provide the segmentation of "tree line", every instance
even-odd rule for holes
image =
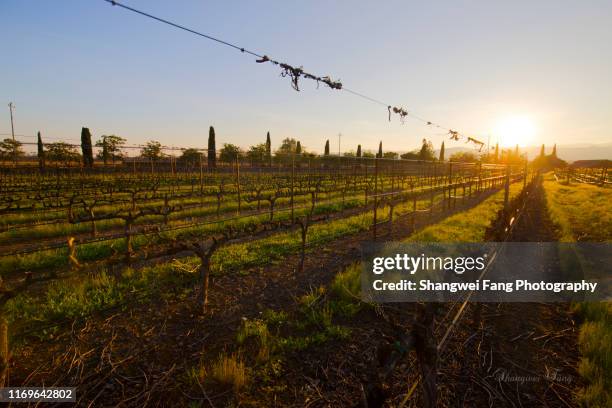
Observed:
[[[214,168],[218,162],[231,163],[239,159],[245,158],[255,165],[272,165],[273,160],[285,160],[293,156],[305,158],[322,156],[306,149],[299,140],[292,138],[284,138],[279,146],[273,153],[270,132],[267,133],[265,142],[255,144],[244,150],[237,145],[230,143],[224,143],[221,148],[217,149],[215,129],[210,125],[207,150],[191,148],[182,150],[181,155],[176,159],[178,163],[194,166],[206,163],[209,168]],[[75,145],[64,142],[43,143],[41,133],[38,131],[37,156],[39,167],[44,168],[46,162],[60,163],[66,165],[77,162],[86,167],[94,167],[94,145],[97,149],[96,159],[107,165],[122,162],[126,157],[124,150],[127,139],[116,135],[103,135],[93,145],[90,129],[83,127],[81,133],[81,152]],[[399,159],[410,160],[499,163],[522,163],[527,158],[519,152],[518,144],[514,149],[500,149],[498,145],[483,154],[467,151],[457,152],[446,158],[445,153],[445,145],[443,141],[437,154],[430,140],[422,139],[421,147],[402,154],[392,151],[383,151],[383,144],[380,140],[377,152],[366,150],[359,144],[356,150],[342,153],[344,157]],[[22,143],[8,138],[0,142],[0,160],[16,160],[25,156]],[[164,148],[160,142],[152,140],[142,146],[139,157],[148,161],[156,162],[171,156],[164,153]],[[551,156],[545,156],[542,145],[542,154],[533,161],[536,165],[553,167],[566,163],[556,157],[556,145]],[[322,157],[330,156],[330,141],[326,139]]]

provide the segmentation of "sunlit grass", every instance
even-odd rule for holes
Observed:
[[[564,184],[556,181],[551,172],[544,176],[544,186],[551,218],[558,228],[561,242],[581,241],[596,242],[610,241],[612,237],[612,189],[581,183]]]
[[[583,241],[598,242],[609,242],[612,237],[612,190],[583,183],[573,183],[569,184],[557,182],[551,173],[544,175],[544,186],[550,215],[558,230],[560,241],[567,242]],[[581,359],[578,371],[588,384],[578,392],[578,400],[581,405],[592,407],[608,407],[612,406],[612,343],[612,303],[608,302],[575,303],[572,307],[574,312],[584,320],[581,326],[578,340]]]
[[[499,191],[476,206],[470,209],[451,216],[440,222],[427,227],[408,238],[405,242],[483,242],[485,238],[485,233],[487,229],[496,218],[499,210],[503,208],[504,198],[504,191]],[[509,201],[518,195],[522,189],[522,183],[515,183],[510,185],[510,190]]]

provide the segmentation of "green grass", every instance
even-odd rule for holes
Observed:
[[[32,294],[18,296],[7,303],[4,312],[10,322],[19,326],[25,324],[43,324],[67,318],[72,319],[87,316],[92,313],[104,309],[124,304],[126,300],[131,301],[136,294],[140,298],[146,295],[160,294],[186,296],[197,279],[195,272],[196,262],[195,258],[155,266],[136,269],[126,269],[119,278],[103,273],[54,282],[49,285],[45,293],[36,295]],[[34,334],[43,338],[55,332],[55,327]]]
[[[581,358],[578,370],[581,375],[588,385],[579,391],[578,398],[581,404],[590,407],[610,407],[612,403],[612,380],[610,376],[612,372],[612,304],[607,302],[591,303],[582,303],[574,306],[574,311],[584,318],[584,323],[580,326],[579,339],[579,346]]]
[[[87,233],[91,232],[91,222],[86,222],[71,224],[67,221],[67,214],[63,213],[63,223],[35,226],[29,228],[15,229],[0,233],[0,245],[16,243],[45,238],[56,238],[70,235]],[[194,219],[210,218],[217,214],[216,199],[206,197],[205,205],[174,212],[168,216],[168,227],[183,225]],[[238,209],[237,196],[233,195],[226,195],[218,211],[220,215],[236,213]],[[123,221],[118,219],[96,221],[96,226],[98,233],[121,229],[124,225]],[[133,225],[163,224],[163,216],[157,215],[149,215],[137,219]],[[330,200],[337,200],[341,199],[341,193],[337,191],[322,193],[318,197],[322,204]],[[103,214],[131,207],[124,203],[123,205],[105,206],[96,209],[96,214]],[[310,195],[299,195],[294,198],[294,206],[302,206],[310,203]],[[242,212],[253,211],[257,210],[257,202],[244,202],[244,196],[240,206]],[[346,202],[363,201],[363,193],[347,193],[345,197]],[[195,199],[187,200],[172,200],[169,205],[184,204],[200,204],[200,200]],[[5,225],[10,224],[27,214],[18,214],[17,217],[9,215],[3,221]],[[284,197],[278,199],[276,205],[279,209],[283,206],[289,206],[290,198]],[[146,203],[146,206],[157,207],[163,205],[163,200],[155,200]],[[267,201],[261,200],[261,211],[265,212],[269,206]],[[75,214],[80,214],[81,210],[79,206],[75,210]]]
[[[29,254],[0,257],[0,276],[10,272],[45,270],[57,269],[68,265],[67,254],[67,249],[52,249]],[[269,220],[268,214],[261,214],[224,222],[213,222],[201,225],[190,226],[183,229],[164,232],[160,234],[164,239],[188,240],[204,235],[217,233],[230,226],[240,229],[250,224],[257,224]],[[309,234],[309,240],[327,242],[341,234],[353,233],[368,227],[372,221],[371,211],[367,213],[311,227]],[[77,257],[81,263],[101,260],[109,257],[115,253],[121,254],[125,253],[126,241],[123,237],[113,240],[77,245]],[[268,241],[262,243],[262,255],[268,259],[268,255],[276,253],[282,255],[296,251],[299,232],[294,232],[291,237],[280,236],[277,244]],[[362,199],[355,198],[351,200],[347,199],[344,204],[338,202],[334,203],[328,203],[322,202],[315,207],[315,214],[331,214],[349,208],[354,208],[362,204]],[[158,243],[159,239],[154,235],[135,235],[132,241],[134,250]],[[246,253],[253,248],[249,246],[241,248],[236,247],[236,257],[244,259],[255,259],[252,253]],[[286,209],[275,213],[274,220],[290,220],[290,212]],[[411,202],[396,206],[396,213],[399,214],[412,208]],[[429,203],[429,199],[417,200],[417,208],[426,207]],[[388,214],[388,209],[380,209],[379,214],[379,220],[383,220]],[[299,216],[307,213],[308,208],[295,209],[295,215]],[[295,243],[290,247],[284,248],[287,244],[287,240]],[[249,265],[262,264],[262,262],[254,262]],[[242,263],[237,259],[235,263]]]
[[[471,209],[451,216],[435,224],[428,226],[407,238],[402,242],[482,242],[487,229],[495,219],[499,210],[503,208],[504,192],[499,191]],[[330,286],[330,290],[340,299],[347,303],[353,300],[360,298],[361,288],[360,276],[362,268],[362,264],[358,262],[350,266],[336,276]],[[510,200],[519,195],[522,188],[522,183],[515,183],[510,186]]]
[[[549,213],[558,230],[560,241],[567,242],[584,241],[609,242],[612,237],[612,190],[587,184],[577,183],[566,184],[559,182],[549,173],[544,176],[544,186]],[[612,407],[612,321],[612,302],[589,302],[573,304],[572,309],[583,321],[580,329],[578,341],[581,358],[578,370],[587,385],[578,392],[578,401],[581,405],[591,407]]]
[[[78,273],[71,279],[51,283],[43,296],[37,295],[23,294],[8,302],[5,312],[11,321],[47,323],[56,319],[84,316],[101,309],[122,303],[130,294],[149,295],[180,293],[193,286],[197,279],[196,274],[185,270],[196,270],[199,261],[197,257],[187,257],[171,262],[135,270],[129,269],[123,273],[121,277],[109,277],[105,275],[93,276]],[[266,238],[245,243],[224,246],[217,250],[211,260],[211,268],[213,275],[228,273],[243,273],[247,268],[274,264],[289,255],[299,251],[301,242],[299,231],[277,233]],[[309,230],[308,241],[315,243],[308,251],[341,237],[367,229],[372,224],[373,216],[371,212],[365,213],[312,226]],[[59,265],[65,263],[66,252],[57,251],[54,258],[39,258],[40,253],[22,257],[32,263],[41,262],[52,265],[51,260]],[[83,246],[87,252],[79,252],[79,260],[88,257],[94,258],[104,251],[109,251],[109,247]],[[388,209],[379,209],[380,220],[388,214]],[[396,207],[399,209],[411,207],[413,203],[407,203]],[[425,200],[417,204],[421,206],[429,202]],[[349,309],[342,313],[351,313]]]
[[[273,355],[277,358],[288,352],[302,351],[312,346],[323,344],[333,339],[343,339],[349,337],[350,329],[334,323],[334,319],[340,310],[330,299],[326,298],[326,289],[321,287],[317,289],[313,289],[298,300],[297,309],[289,313],[283,311],[279,312],[268,310],[263,314],[263,319],[244,320],[242,325],[237,334],[237,343],[242,346],[249,338],[255,341],[258,350],[256,358],[257,362],[266,362]]]
[[[503,209],[504,195],[504,191],[498,191],[478,205],[466,211],[453,215],[438,223],[427,227],[408,238],[405,242],[480,242],[484,241],[486,230],[496,218],[499,210]],[[522,188],[522,183],[515,183],[510,186],[510,194],[509,199],[511,200],[519,194]]]
[[[609,242],[612,238],[612,190],[584,183],[573,183],[569,185],[556,181],[551,172],[544,176],[544,184],[549,212],[552,220],[558,228],[561,242],[585,241],[592,242]]]

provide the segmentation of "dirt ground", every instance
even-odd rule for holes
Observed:
[[[329,284],[335,275],[360,257],[360,243],[371,239],[371,231],[365,231],[316,248],[307,256],[304,272],[297,272],[298,256],[288,257],[284,262],[265,268],[254,268],[241,274],[226,274],[212,279],[209,313],[201,317],[194,299],[154,299],[150,303],[133,305],[110,315],[96,316],[63,329],[52,341],[38,342],[34,339],[14,352],[9,384],[78,386],[79,406],[254,406],[331,407],[360,405],[363,385],[377,368],[381,345],[392,343],[397,333],[373,308],[364,308],[355,316],[335,322],[351,329],[350,338],[329,341],[321,345],[285,354],[276,373],[253,371],[249,387],[238,393],[223,388],[187,385],[186,372],[200,361],[212,361],[220,352],[234,352],[236,333],[244,318],[258,318],[265,309],[292,311],[297,307],[297,298],[313,288]],[[571,393],[579,381],[575,369],[577,357],[576,332],[567,304],[483,304],[479,323],[474,317],[475,307],[470,307],[438,361],[438,393],[440,406],[572,406]],[[418,377],[416,358],[412,352],[395,369],[385,385],[388,406],[399,406]],[[541,196],[517,225],[514,239],[519,240],[547,221]],[[483,195],[459,204],[453,211],[421,216],[417,222],[417,229],[475,205],[487,196]],[[401,239],[412,233],[411,219],[396,221],[392,232],[378,227],[385,240]],[[408,329],[413,319],[412,306],[392,311],[398,323]],[[436,322],[445,323],[453,310],[450,305],[443,305],[437,311]],[[421,388],[416,386],[414,395],[405,404],[410,407],[422,406]],[[247,364],[254,359],[248,346],[244,352]],[[553,236],[537,235],[540,240],[552,240]],[[441,323],[435,335],[439,337],[445,325]]]

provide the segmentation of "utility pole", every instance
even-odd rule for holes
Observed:
[[[11,102],[9,102],[8,107],[9,105],[10,114],[11,124],[12,140],[15,141],[14,126],[13,118],[13,114],[14,104]]]
[[[17,164],[17,146],[15,142],[14,124],[13,115],[14,104],[11,102],[9,102],[8,107],[9,105],[11,124],[11,131],[13,143],[13,159],[14,165],[16,168]]]

